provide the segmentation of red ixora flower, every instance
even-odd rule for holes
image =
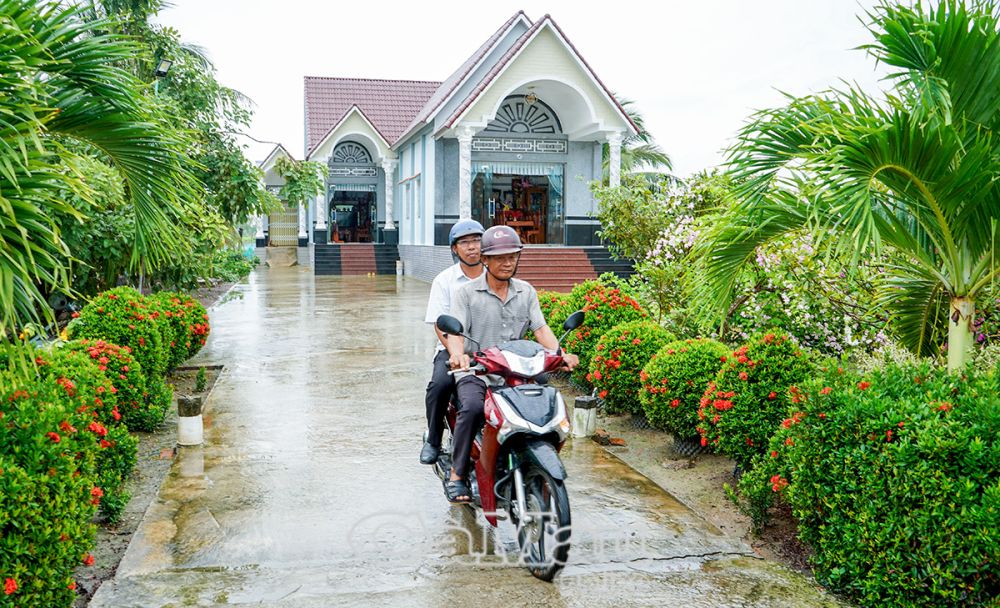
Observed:
[[[768,395],[768,399],[770,400],[774,400],[777,396],[777,393],[773,391],[771,391]]]
[[[6,595],[10,595],[16,592],[18,588],[18,584],[14,579],[10,578],[5,578],[4,591]]]
[[[59,435],[57,433],[53,432],[48,432],[50,433],[46,433],[46,435],[51,441],[55,443],[59,443],[61,439]]]
[[[871,385],[872,384],[866,381],[862,381],[858,383],[858,388],[863,391],[864,390],[868,389]]]
[[[679,407],[680,403],[679,399],[673,399],[670,403],[670,407],[673,408]]]
[[[94,563],[94,558],[92,554],[89,553],[84,556],[82,563],[86,566],[92,566]]]
[[[598,393],[598,397],[602,399],[606,398],[608,392],[607,390],[603,390]]]
[[[740,380],[744,381],[748,379],[748,375],[745,371],[741,371],[738,376]]]
[[[832,390],[832,388],[828,386],[823,388],[820,392],[821,395],[825,395],[829,394]]]

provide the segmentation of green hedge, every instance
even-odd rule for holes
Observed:
[[[210,331],[209,318],[206,310],[196,299],[184,294],[173,292],[159,292],[146,298],[156,307],[157,312],[165,318],[172,328],[173,339],[170,345],[170,353],[169,368],[177,367],[196,354],[205,345]]]
[[[138,441],[121,422],[122,418],[117,405],[117,390],[101,367],[84,352],[72,349],[55,348],[50,351],[38,350],[35,357],[39,375],[37,382],[51,384],[61,389],[61,398],[89,419],[80,430],[86,430],[97,437],[99,448],[97,452],[97,479],[104,498],[100,501],[101,511],[110,521],[117,521],[124,506],[129,501],[129,495],[125,489],[125,482],[136,464]]]
[[[648,421],[655,427],[665,429],[684,439],[698,438],[698,413],[700,402],[709,384],[715,377],[730,354],[730,349],[722,343],[709,339],[690,339],[670,342],[658,350],[640,372],[641,389],[640,400]]]
[[[741,504],[760,526],[766,521],[767,510],[775,500],[787,501],[799,523],[800,538],[816,551],[812,561],[819,581],[867,606],[909,606],[914,607],[987,606],[1000,595],[1000,382],[995,375],[953,375],[927,367],[891,366],[864,377],[832,370],[802,387],[800,401],[779,426],[767,454],[759,456],[752,471],[741,478]]]
[[[101,436],[87,428],[93,420],[92,412],[78,411],[75,402],[66,398],[66,387],[53,381],[28,381],[17,375],[0,370],[0,421],[5,429],[0,435],[0,577],[6,588],[0,596],[0,608],[69,606],[75,598],[73,569],[87,559],[94,540],[95,530],[91,521],[102,496],[96,472]]]
[[[132,355],[140,364],[148,378],[165,374],[170,360],[168,351],[169,341],[165,347],[163,340],[163,328],[166,324],[150,317],[140,294],[131,287],[119,287],[100,294],[82,309],[68,327],[69,338],[103,340],[122,346],[129,346]]]
[[[602,335],[614,326],[627,322],[647,319],[649,315],[630,293],[622,282],[613,276],[602,275],[601,279],[596,281],[587,281],[575,287],[569,296],[569,303],[572,310],[580,309],[585,312],[584,323],[566,338],[565,349],[578,356],[581,364],[574,370],[574,379],[582,383],[589,372],[590,362],[595,353],[596,344]]]
[[[769,439],[784,416],[789,404],[798,400],[796,385],[805,380],[812,370],[809,360],[788,335],[772,332],[755,335],[729,356],[715,378],[709,385],[699,404],[699,433],[704,444],[732,458],[744,469],[749,467],[754,456],[767,450]]]
[[[646,320],[628,322],[615,326],[604,333],[595,346],[595,353],[591,360],[587,379],[598,391],[608,412],[642,413],[639,395],[642,385],[640,374],[642,369],[663,345],[675,339],[672,334],[655,322]]]

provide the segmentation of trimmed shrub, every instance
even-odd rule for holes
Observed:
[[[589,372],[586,378],[598,391],[608,412],[641,413],[639,394],[642,386],[640,372],[654,354],[665,344],[676,337],[653,321],[641,320],[620,324],[605,332],[597,342],[594,355],[590,362]]]
[[[105,372],[94,365],[88,354],[78,350],[59,348],[49,351],[35,351],[40,382],[53,384],[63,390],[62,398],[79,412],[91,418],[79,430],[86,430],[94,435],[100,448],[97,452],[97,484],[103,492],[104,499],[100,501],[102,513],[111,521],[117,521],[130,496],[125,490],[125,482],[136,464],[138,441],[121,422],[122,417],[117,408],[117,391]]]
[[[184,294],[173,292],[158,292],[148,298],[155,303],[158,310],[169,322],[173,328],[173,340],[170,344],[171,350],[169,368],[177,367],[196,354],[205,344],[210,331],[209,318],[206,310],[196,299]]]
[[[75,405],[65,398],[65,388],[55,382],[27,382],[22,376],[0,372],[0,421],[5,432],[0,433],[0,577],[6,588],[0,596],[0,606],[70,606],[75,596],[73,571],[87,556],[94,540],[95,530],[91,522],[102,491],[96,480],[96,458],[99,438],[86,428],[93,419],[91,412],[77,412]]]
[[[753,336],[748,343],[738,348],[728,357],[700,400],[698,413],[699,421],[698,431],[703,443],[732,458],[744,469],[750,467],[753,456],[765,452],[770,438],[785,415],[790,403],[799,401],[797,385],[806,379],[811,370],[809,360],[788,335],[769,332]]]
[[[71,339],[86,338],[105,341],[122,346],[128,346],[148,378],[165,374],[170,360],[163,344],[163,334],[162,327],[166,325],[150,317],[139,293],[130,287],[118,287],[100,294],[82,309],[68,327],[68,333]]]
[[[547,291],[538,291],[539,304],[546,322],[558,339],[563,332],[562,325],[568,317],[574,311],[571,307],[569,294]],[[529,336],[528,339],[534,339]]]
[[[90,358],[91,363],[106,373],[115,388],[122,423],[134,431],[152,431],[164,417],[165,409],[162,403],[150,403],[147,397],[147,380],[138,362],[132,357],[129,347],[122,347],[103,340],[82,339],[66,343],[62,348],[82,352]]]
[[[161,375],[147,380],[144,398],[147,406],[135,416],[137,426],[141,430],[153,431],[164,421],[168,409],[171,405],[173,396],[173,389]]]
[[[776,499],[787,503],[798,520],[800,538],[814,549],[812,560],[818,581],[868,606],[986,606],[1000,594],[1000,434],[1000,383],[996,376],[972,373],[961,376],[927,366],[891,366],[864,376],[833,371],[803,385],[798,403],[772,437],[768,454],[756,457],[755,467],[740,480],[741,505],[758,526],[766,522],[767,510]]]
[[[208,323],[208,313],[199,301],[185,294],[168,291],[162,291],[149,297],[156,305],[161,314],[169,320],[173,327],[175,343],[171,344],[172,353],[170,363],[171,368],[176,367],[197,354],[205,344],[211,329]]]
[[[731,352],[727,346],[715,340],[703,338],[676,341],[667,344],[656,352],[640,373],[642,388],[639,397],[648,421],[654,426],[671,432],[681,439],[697,438],[699,422],[698,411],[701,398]]]
[[[565,345],[566,350],[578,356],[581,364],[574,370],[574,380],[584,381],[589,372],[590,362],[595,353],[596,344],[602,335],[614,326],[628,322],[646,319],[649,315],[632,296],[617,286],[608,286],[599,281],[589,281],[575,287],[569,299],[572,307],[576,309],[577,297],[582,298],[582,304],[579,308],[585,312],[584,323],[567,337]]]

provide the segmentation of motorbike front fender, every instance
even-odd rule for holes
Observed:
[[[532,462],[547,472],[553,478],[557,480],[562,481],[567,478],[567,473],[563,464],[560,459],[554,446],[550,443],[542,440],[534,439],[526,442],[524,448],[521,459]]]

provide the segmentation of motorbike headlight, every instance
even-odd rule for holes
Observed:
[[[501,395],[494,393],[493,396],[494,401],[501,411],[503,417],[503,421],[498,432],[498,442],[503,443],[509,435],[517,431],[529,430],[530,426]]]
[[[545,352],[540,349],[534,356],[528,357],[521,356],[509,351],[502,351],[510,369],[517,374],[526,377],[533,377],[539,374],[544,370],[545,358]]]

